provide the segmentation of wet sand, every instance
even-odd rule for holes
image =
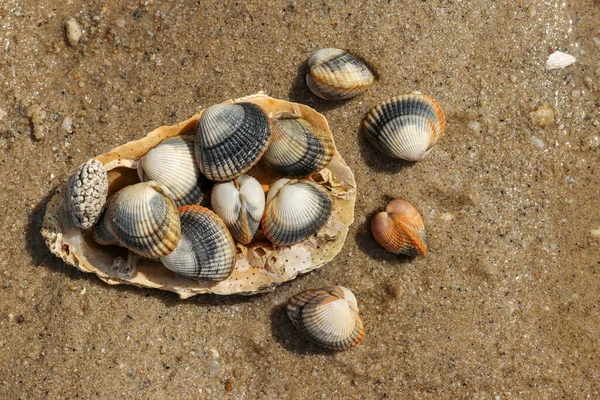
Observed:
[[[600,27],[599,1],[490,1],[280,2],[67,2],[4,0],[0,5],[0,181],[2,187],[0,221],[0,398],[103,398],[299,399],[455,398],[508,399],[600,398]],[[46,201],[82,162],[164,125],[182,121],[208,105],[262,90],[272,96],[309,105],[327,116],[340,153],[355,173],[359,190],[354,223],[340,256],[321,269],[283,285],[271,293],[249,297],[199,296],[185,301],[172,294],[124,286],[112,287],[63,263],[48,252],[39,233]],[[416,90],[436,98],[447,113],[448,127],[439,145],[420,163],[403,163],[381,156],[359,134],[360,121],[369,108],[387,98]],[[297,291],[331,284],[345,285],[356,293],[367,332],[364,341],[351,351],[335,353],[320,348],[301,336],[288,320],[282,305]],[[370,62],[381,77],[369,91],[347,102],[324,102],[310,93],[304,83],[305,59],[320,47],[346,48]],[[425,257],[407,258],[386,253],[371,237],[368,227],[373,213],[395,197],[407,199],[421,211],[428,230],[430,251]],[[547,101],[555,112],[555,123],[544,128],[532,124],[529,113]],[[564,69],[546,71],[546,58],[557,49],[575,56],[578,62]],[[63,23],[73,16],[84,31],[78,45],[68,46]]]

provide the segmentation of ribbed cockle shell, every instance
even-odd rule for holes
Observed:
[[[326,167],[331,160],[334,152],[332,139],[325,132],[311,124],[306,120],[289,113],[281,113],[272,118],[272,141],[262,159],[262,163],[266,168],[277,176],[298,178],[305,177]]]
[[[110,202],[108,209],[108,218],[111,230],[121,245],[139,255],[150,258],[160,258],[172,252],[176,247],[181,235],[180,221],[178,213],[173,201],[156,182],[152,181],[128,186],[115,194],[115,199]]]
[[[402,254],[411,256],[427,254],[427,237],[423,221],[417,210],[408,202],[401,200],[392,200],[386,207],[385,211],[380,212],[371,220],[371,229],[375,240],[387,250],[395,254]]]
[[[247,244],[251,242],[259,226],[265,206],[265,194],[261,185],[255,178],[246,175],[242,175],[233,181],[217,184],[214,186],[211,197],[211,204],[214,211],[223,221],[236,241],[243,244]]]
[[[200,206],[184,206],[179,209],[182,233],[178,246],[173,252],[161,258],[162,263],[169,269],[183,276],[199,280],[220,281],[230,276],[235,266],[236,252],[234,241],[225,225],[217,215],[208,209]]]
[[[69,212],[75,225],[83,229],[87,229],[93,226],[98,220],[105,204],[108,190],[108,180],[107,173],[101,161],[91,159],[79,167],[79,168],[69,180],[65,194],[65,200]]]
[[[256,164],[267,149],[271,133],[269,120],[266,114],[258,105],[242,102],[234,104],[218,104],[208,107],[202,115],[199,121],[195,142],[195,152],[196,160],[201,172],[212,181],[229,181],[243,174]]]
[[[332,201],[327,192],[315,182],[307,180],[292,180],[283,178],[277,181],[270,187],[267,197],[267,202],[262,222],[262,230],[266,237],[275,245],[286,246],[299,242],[318,232],[325,224],[331,215],[332,207]]]
[[[169,192],[173,198],[176,206],[200,204],[203,196],[202,187],[206,180],[196,164],[194,153],[194,136],[187,135],[168,138],[163,141],[156,147],[148,152],[140,161],[138,165],[138,174],[141,181],[155,181]]]
[[[95,241],[100,244],[105,245],[112,245],[119,244],[119,242],[113,233],[109,223],[108,214],[108,205],[102,213],[98,221],[92,228],[92,236]],[[114,199],[114,195],[109,199],[107,204],[110,204],[110,201]]]
[[[344,50],[332,48],[324,48],[312,54],[308,61],[309,72],[306,76],[306,81],[309,88],[315,95],[327,100],[339,100],[351,98],[363,92],[374,83],[375,77],[372,71],[363,62]]]
[[[288,300],[287,307],[287,313],[293,324],[315,342],[325,347],[336,350],[345,350],[358,344],[364,336],[364,327],[359,312],[355,296],[350,290],[339,286],[333,286],[320,289],[312,289],[297,294]]]
[[[392,98],[392,99],[374,107],[367,115],[363,123],[366,137],[377,149],[392,157],[412,161],[418,161],[428,154],[441,137],[444,131],[446,124],[445,116],[439,104],[430,97],[420,94],[410,94]]]

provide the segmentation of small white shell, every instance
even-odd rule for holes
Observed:
[[[69,212],[75,225],[83,229],[87,229],[93,226],[99,219],[106,201],[108,189],[108,180],[107,173],[101,161],[90,159],[78,168],[78,169],[70,179],[65,192],[65,199],[67,206]]]
[[[300,330],[317,343],[325,347],[336,350],[345,350],[358,344],[364,336],[364,326],[360,316],[355,296],[349,289],[339,286],[332,286],[319,289],[312,289],[297,294],[290,298],[287,304],[287,312],[290,319],[296,328]]]
[[[265,195],[262,187],[258,181],[251,176],[243,175],[232,181],[214,185],[211,197],[211,203],[213,210],[223,221],[236,241],[243,244],[247,244],[251,242],[259,226],[265,206]]]
[[[556,51],[549,56],[546,65],[546,69],[548,70],[561,69],[566,67],[576,62],[576,58],[574,56],[558,51]]]
[[[200,204],[203,195],[201,186],[205,180],[196,164],[194,153],[194,136],[177,136],[163,140],[157,147],[148,152],[140,161],[138,165],[138,174],[141,181],[155,181],[169,192],[172,196],[176,206]]]
[[[326,191],[315,182],[307,180],[292,180],[283,178],[277,181],[270,188],[267,197],[267,202],[262,222],[262,230],[266,237],[275,245],[286,246],[300,242],[318,232],[325,224],[331,215],[333,202]]]

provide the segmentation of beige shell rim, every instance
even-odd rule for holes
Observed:
[[[67,263],[84,272],[96,274],[100,279],[111,285],[126,284],[175,292],[182,298],[188,298],[198,294],[212,293],[221,295],[238,294],[249,295],[273,290],[277,286],[320,267],[330,261],[340,252],[354,218],[354,209],[356,197],[356,183],[352,172],[336,149],[332,160],[326,168],[312,175],[312,179],[327,187],[334,201],[332,218],[316,235],[290,247],[275,250],[264,242],[256,241],[249,246],[237,245],[238,254],[234,271],[228,279],[219,282],[197,281],[176,275],[161,264],[127,254],[126,250],[111,246],[109,252],[106,247],[95,244],[89,235],[83,233],[74,225],[65,209],[64,196],[65,185],[61,185],[47,205],[41,232],[50,251]],[[108,172],[109,182],[109,195],[127,184],[137,181],[137,161],[152,148],[166,138],[193,132],[197,125],[201,112],[176,125],[159,127],[140,140],[132,141],[94,158],[103,163]],[[323,129],[333,138],[325,117],[308,106],[276,99],[260,93],[223,103],[251,102],[261,106],[271,117],[280,112],[290,112],[305,118]],[[260,176],[266,172],[257,167],[249,172],[261,182]]]

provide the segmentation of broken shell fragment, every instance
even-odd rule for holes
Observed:
[[[164,257],[175,249],[181,235],[180,221],[178,213],[172,199],[153,181],[128,186],[115,194],[115,199],[110,202],[108,209],[108,217],[111,231],[122,246],[141,256],[149,258],[157,258]]]
[[[445,116],[439,104],[430,97],[420,94],[410,94],[396,97],[372,108],[363,121],[364,131],[367,138],[377,149],[392,157],[412,161],[418,161],[428,154],[441,137],[444,131],[446,124]]]
[[[363,62],[344,50],[332,48],[324,48],[312,54],[308,61],[309,72],[306,76],[306,82],[310,90],[317,96],[327,100],[341,100],[351,98],[365,91],[373,84],[375,77],[373,73]]]
[[[401,200],[392,200],[386,207],[385,211],[380,212],[371,220],[371,227],[372,233],[376,241],[388,251],[397,254],[402,254],[411,256],[427,254],[427,237],[423,221],[417,210],[408,202]]]
[[[205,180],[196,164],[194,153],[194,137],[188,135],[168,138],[163,141],[156,147],[148,152],[140,161],[138,165],[138,174],[141,181],[155,181],[164,188],[166,188],[172,196],[176,206],[191,205],[199,204],[203,198],[202,187]]]
[[[262,159],[262,163],[266,168],[277,176],[295,178],[305,177],[324,168],[331,160],[333,156],[333,141],[324,131],[316,127],[305,120],[289,113],[281,113],[272,118],[272,141]]]
[[[288,300],[287,307],[288,316],[296,328],[303,332],[311,339],[320,345],[335,350],[345,350],[357,345],[362,339],[364,335],[364,326],[360,316],[355,296],[349,289],[339,286],[332,286],[319,289],[312,289],[297,294]]]
[[[99,219],[106,201],[108,189],[108,180],[107,173],[103,165],[99,160],[91,159],[78,168],[74,175],[69,180],[65,194],[65,199],[67,206],[69,212],[75,225],[83,229],[87,229],[93,226]]]
[[[316,183],[308,180],[292,180],[284,178],[277,181],[270,188],[267,197],[267,202],[262,222],[262,229],[264,234],[274,245],[287,246],[300,242],[318,232],[325,224],[331,215],[332,209],[332,200],[326,191]]]
[[[243,175],[233,181],[218,184],[214,186],[211,197],[211,205],[214,211],[223,221],[236,241],[243,244],[247,244],[251,242],[259,226],[265,206],[265,194],[261,185],[254,177]]]
[[[261,107],[255,104],[242,102],[234,104],[218,104],[208,107],[200,117],[195,142],[195,152],[196,160],[201,171],[205,176],[214,181],[229,181],[243,174],[256,164],[267,149],[271,133],[269,119]]]
[[[184,206],[179,209],[182,233],[177,248],[169,254],[161,258],[161,262],[169,269],[177,274],[199,280],[216,281],[222,281],[230,276],[235,266],[236,252],[235,243],[225,225],[216,214],[206,208],[199,206]]]
[[[576,58],[574,56],[558,51],[556,51],[549,56],[546,63],[546,69],[548,70],[561,69],[566,67],[576,62]]]

